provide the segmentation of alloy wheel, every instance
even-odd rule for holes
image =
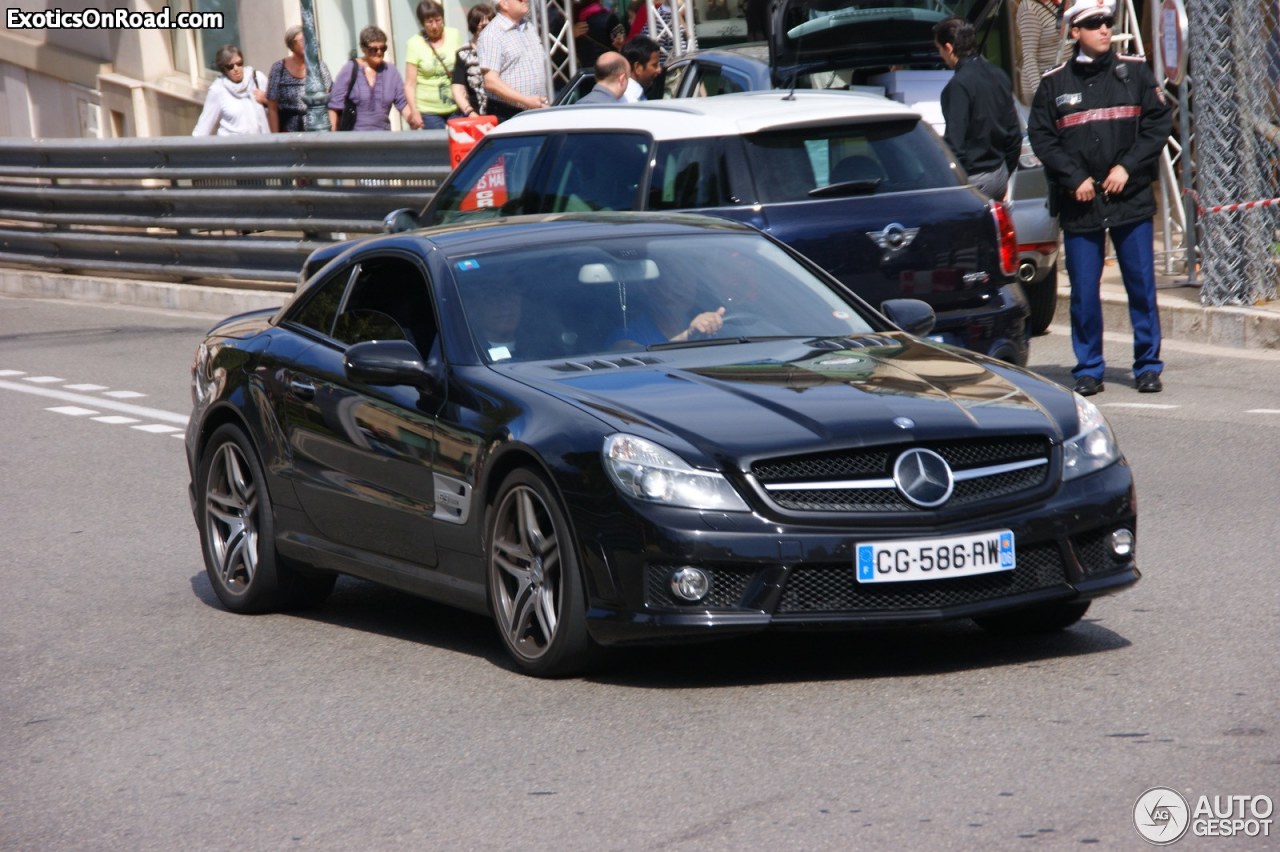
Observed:
[[[497,509],[491,551],[493,571],[495,615],[510,647],[526,659],[536,659],[545,654],[556,636],[563,604],[564,579],[560,540],[548,508],[539,494],[528,486],[520,485],[506,492]]]
[[[205,495],[207,546],[214,570],[223,587],[232,594],[243,594],[250,586],[258,572],[258,485],[253,478],[252,469],[234,442],[225,440],[217,449],[209,468]]]

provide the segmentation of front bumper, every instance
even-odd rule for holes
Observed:
[[[1086,600],[1117,591],[1135,583],[1140,576],[1133,553],[1122,559],[1110,555],[1105,539],[1115,529],[1137,530],[1130,469],[1122,462],[1094,475],[1063,485],[1051,497],[1034,505],[938,527],[834,526],[809,527],[764,520],[759,516],[667,511],[651,512],[638,541],[628,541],[614,526],[606,537],[593,539],[585,562],[592,593],[587,617],[590,634],[601,644],[643,644],[738,635],[769,629],[844,629],[952,620],[1009,611],[1042,603]],[[1015,533],[1018,567],[1008,572],[903,583],[861,584],[856,580],[854,553],[859,540],[911,539],[1007,528]],[[670,590],[670,573],[684,565],[699,567],[712,577],[712,591],[698,604],[681,604]]]

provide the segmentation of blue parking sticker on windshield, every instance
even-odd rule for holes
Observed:
[[[480,267],[479,261],[475,259],[469,259],[456,262],[456,268],[460,271],[473,271],[479,269]]]

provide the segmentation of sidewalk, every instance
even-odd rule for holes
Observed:
[[[81,300],[224,316],[282,304],[292,292],[292,286],[275,284],[218,286],[131,280],[6,268],[0,268],[0,294],[13,296]],[[1233,348],[1280,350],[1280,299],[1261,306],[1208,308],[1200,304],[1200,288],[1186,286],[1185,278],[1156,275],[1163,334],[1166,339]],[[1112,263],[1104,268],[1102,291],[1105,331],[1130,333],[1126,298],[1118,267]],[[1066,271],[1060,268],[1058,303],[1053,323],[1061,325],[1069,324],[1069,286]]]
[[[1157,297],[1161,319],[1162,336],[1166,339],[1232,348],[1280,350],[1280,300],[1250,307],[1206,307],[1201,305],[1201,288],[1187,285],[1185,275],[1166,276],[1157,271]],[[1131,334],[1126,295],[1118,266],[1112,260],[1104,268],[1101,291],[1105,331]],[[1069,307],[1070,289],[1067,275],[1060,258],[1058,303],[1053,322],[1064,326],[1069,325]]]

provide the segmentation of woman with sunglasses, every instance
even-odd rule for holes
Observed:
[[[193,136],[210,135],[224,136],[269,133],[269,128],[266,110],[267,99],[265,91],[266,79],[260,72],[246,66],[240,49],[235,44],[228,44],[219,48],[215,55],[215,64],[221,75],[210,85],[202,111],[192,133]]]
[[[1108,232],[1117,257],[1127,295],[1134,334],[1133,365],[1135,389],[1142,394],[1162,391],[1161,336],[1154,277],[1153,220],[1156,208],[1153,188],[1159,158],[1171,131],[1170,108],[1153,73],[1141,57],[1118,55],[1111,50],[1114,7],[1110,0],[1077,0],[1065,15],[1076,47],[1070,59],[1044,76],[1034,96],[1028,128],[1029,140],[1052,182],[1050,200],[1056,202],[1063,235],[1065,263],[1071,286],[1070,311],[1076,392],[1086,397],[1104,391],[1103,328],[1099,290]]]
[[[361,32],[359,38],[362,56],[347,63],[338,73],[333,85],[328,106],[331,127],[337,131],[339,118],[349,98],[356,105],[356,118],[353,130],[390,130],[389,114],[392,107],[396,107],[412,129],[420,129],[421,121],[416,118],[406,97],[403,79],[393,64],[386,62],[387,36],[378,26],[367,26]]]

